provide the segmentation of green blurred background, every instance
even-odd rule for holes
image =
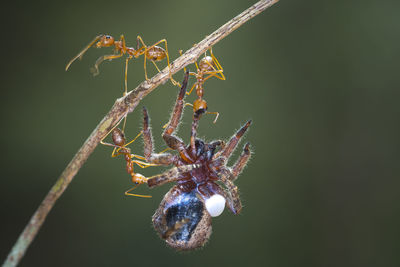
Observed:
[[[254,122],[244,139],[252,144],[253,158],[237,181],[244,206],[242,214],[235,216],[228,212],[213,220],[213,235],[204,249],[188,253],[178,253],[168,248],[152,229],[151,217],[170,185],[149,191],[144,185],[134,192],[153,195],[152,199],[125,197],[123,193],[131,184],[122,159],[111,159],[109,148],[99,145],[57,203],[22,261],[21,266],[218,266],[385,266],[400,266],[399,143],[399,92],[400,1],[332,0],[282,1],[244,25],[215,46],[214,51],[224,68],[227,81],[212,79],[205,84],[205,95],[211,111],[219,111],[222,116],[214,126],[212,116],[205,116],[200,123],[199,135],[209,140],[228,137],[250,117]],[[125,35],[128,44],[134,45],[138,33],[150,44],[167,37],[171,58],[177,58],[179,49],[186,50],[255,2],[251,1],[59,1],[8,2],[2,9],[1,23],[3,27],[1,86],[1,145],[2,151],[0,188],[1,194],[0,261],[4,260],[14,242],[42,200],[72,157],[122,92],[124,63],[123,59],[102,63],[99,76],[93,78],[89,70],[100,55],[110,53],[110,49],[92,49],[68,71],[64,72],[65,64],[97,34]],[[169,83],[160,87],[142,101],[150,111],[157,152],[165,148],[160,136],[162,125],[167,122],[178,89]],[[129,64],[129,88],[133,89],[144,79],[143,58]],[[141,112],[135,112],[128,117],[127,136],[134,137],[141,127]],[[188,141],[191,112],[188,108],[178,134]],[[139,170],[146,175],[158,174],[163,168]],[[137,153],[142,154],[142,140],[132,146]],[[174,78],[181,80],[184,74],[180,71]],[[194,101],[194,94],[186,99]],[[150,74],[155,70],[149,64]]]

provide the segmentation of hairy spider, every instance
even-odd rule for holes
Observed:
[[[242,207],[237,188],[233,182],[238,176],[246,165],[250,157],[249,142],[245,145],[241,155],[232,168],[226,166],[227,161],[230,157],[244,134],[252,122],[250,120],[234,134],[226,144],[220,140],[207,143],[200,139],[196,138],[198,124],[200,116],[194,115],[191,129],[190,144],[186,146],[182,140],[173,134],[180,123],[184,103],[183,99],[185,95],[189,73],[186,72],[171,118],[162,135],[169,148],[177,151],[178,155],[167,153],[153,153],[153,142],[151,130],[149,124],[149,118],[147,110],[143,107],[144,119],[143,124],[144,156],[148,163],[160,165],[175,165],[175,167],[161,174],[147,178],[147,184],[151,188],[170,182],[176,182],[175,186],[166,194],[152,218],[154,228],[170,247],[180,250],[189,250],[203,246],[211,235],[211,217],[219,216],[223,211],[226,204],[233,214],[239,214]],[[221,149],[216,152],[217,146]]]

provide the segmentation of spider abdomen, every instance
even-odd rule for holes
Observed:
[[[153,223],[154,227],[161,237],[166,240],[167,244],[172,247],[179,250],[185,250],[194,249],[203,246],[207,241],[211,234],[211,217],[205,209],[205,205],[203,199],[199,197],[195,190],[188,192],[184,192],[179,189],[177,185],[167,193],[153,217]]]

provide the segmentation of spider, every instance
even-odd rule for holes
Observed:
[[[144,157],[149,164],[166,165],[176,165],[174,167],[161,174],[150,177],[144,182],[151,188],[171,182],[177,182],[164,197],[152,218],[153,226],[160,236],[169,246],[178,250],[189,250],[201,247],[206,243],[211,234],[211,218],[218,216],[223,212],[225,205],[235,214],[240,213],[242,207],[237,188],[233,183],[246,165],[251,155],[249,143],[245,144],[243,151],[236,163],[231,168],[226,166],[227,162],[250,125],[250,120],[236,132],[226,144],[220,140],[207,143],[196,137],[200,115],[195,113],[192,123],[190,141],[187,145],[179,138],[173,134],[178,126],[181,118],[189,73],[187,71],[178,96],[169,122],[162,135],[164,140],[169,148],[178,151],[177,155],[169,153],[153,153],[153,142],[147,109],[143,107],[143,125]]]

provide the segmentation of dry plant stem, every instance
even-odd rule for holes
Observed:
[[[137,88],[130,92],[124,97],[117,99],[115,103],[111,109],[98,125],[76,154],[68,165],[38,208],[13,247],[3,266],[16,266],[19,262],[43,223],[47,215],[57,200],[64,191],[100,141],[112,127],[116,124],[128,113],[133,111],[142,99],[160,85],[166,82],[169,78],[169,71],[167,67],[152,78],[151,80],[142,82]],[[170,73],[174,74],[188,65],[195,62],[204,52],[249,20],[280,0],[261,0],[222,26],[183,54],[171,64]]]

